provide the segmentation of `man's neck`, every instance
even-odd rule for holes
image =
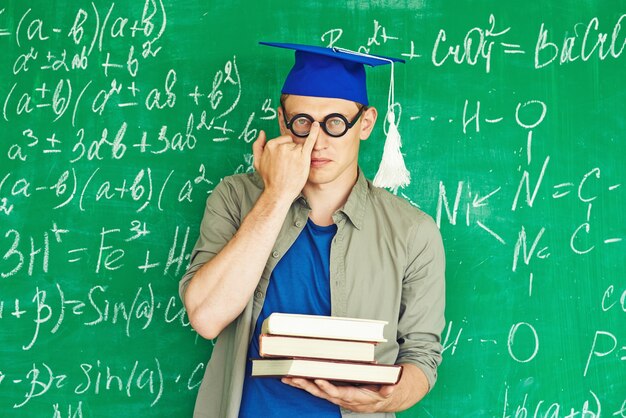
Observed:
[[[303,190],[303,194],[306,198],[311,209],[310,218],[316,224],[322,226],[330,225],[334,223],[332,216],[337,210],[344,206],[349,197],[358,177],[358,168],[351,172],[346,175],[337,179],[333,182],[326,184],[306,184]]]

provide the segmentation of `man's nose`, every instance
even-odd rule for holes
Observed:
[[[328,147],[329,143],[333,138],[328,135],[324,130],[325,129],[320,129],[317,139],[314,145],[313,150],[322,150]]]

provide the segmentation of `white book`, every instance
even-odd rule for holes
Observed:
[[[398,365],[390,365],[334,361],[330,360],[294,359],[252,359],[252,376],[259,377],[300,377],[310,379],[323,379],[331,381],[346,382],[361,384],[394,384],[398,382],[401,375],[402,367]]]
[[[299,337],[265,334],[261,334],[259,338],[259,354],[263,357],[284,357],[311,358],[373,362],[375,361],[375,351],[376,343],[367,341],[353,341]]]
[[[277,313],[273,313],[263,321],[261,333],[278,335],[323,338],[360,341],[385,342],[383,331],[387,321],[353,318],[312,315]]]

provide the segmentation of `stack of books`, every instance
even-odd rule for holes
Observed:
[[[302,377],[310,379],[322,379],[339,382],[347,382],[355,384],[396,384],[400,378],[402,368],[397,365],[386,365],[375,363],[375,348],[377,343],[387,341],[383,336],[385,321],[338,317],[277,313],[273,313],[263,322],[259,342],[261,359],[252,359],[252,376],[265,377]]]

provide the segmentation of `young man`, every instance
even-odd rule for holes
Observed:
[[[255,173],[226,177],[208,198],[198,241],[193,251],[189,269],[180,282],[180,292],[194,330],[206,338],[218,338],[198,394],[194,417],[341,417],[357,411],[365,417],[388,417],[417,403],[432,387],[441,358],[440,334],[444,326],[444,253],[439,231],[431,218],[411,205],[365,179],[358,166],[359,143],[370,136],[378,115],[376,109],[368,106],[363,63],[372,65],[370,59],[332,49],[285,44],[272,44],[296,50],[296,61],[284,84],[278,115],[281,136],[268,142],[263,131],[253,145]],[[258,357],[258,338],[262,321],[272,312],[283,312],[356,317],[389,321],[384,334],[388,341],[377,346],[376,355],[380,363],[401,364],[404,370],[398,384],[386,386],[338,386],[324,380],[251,378],[250,358]]]

